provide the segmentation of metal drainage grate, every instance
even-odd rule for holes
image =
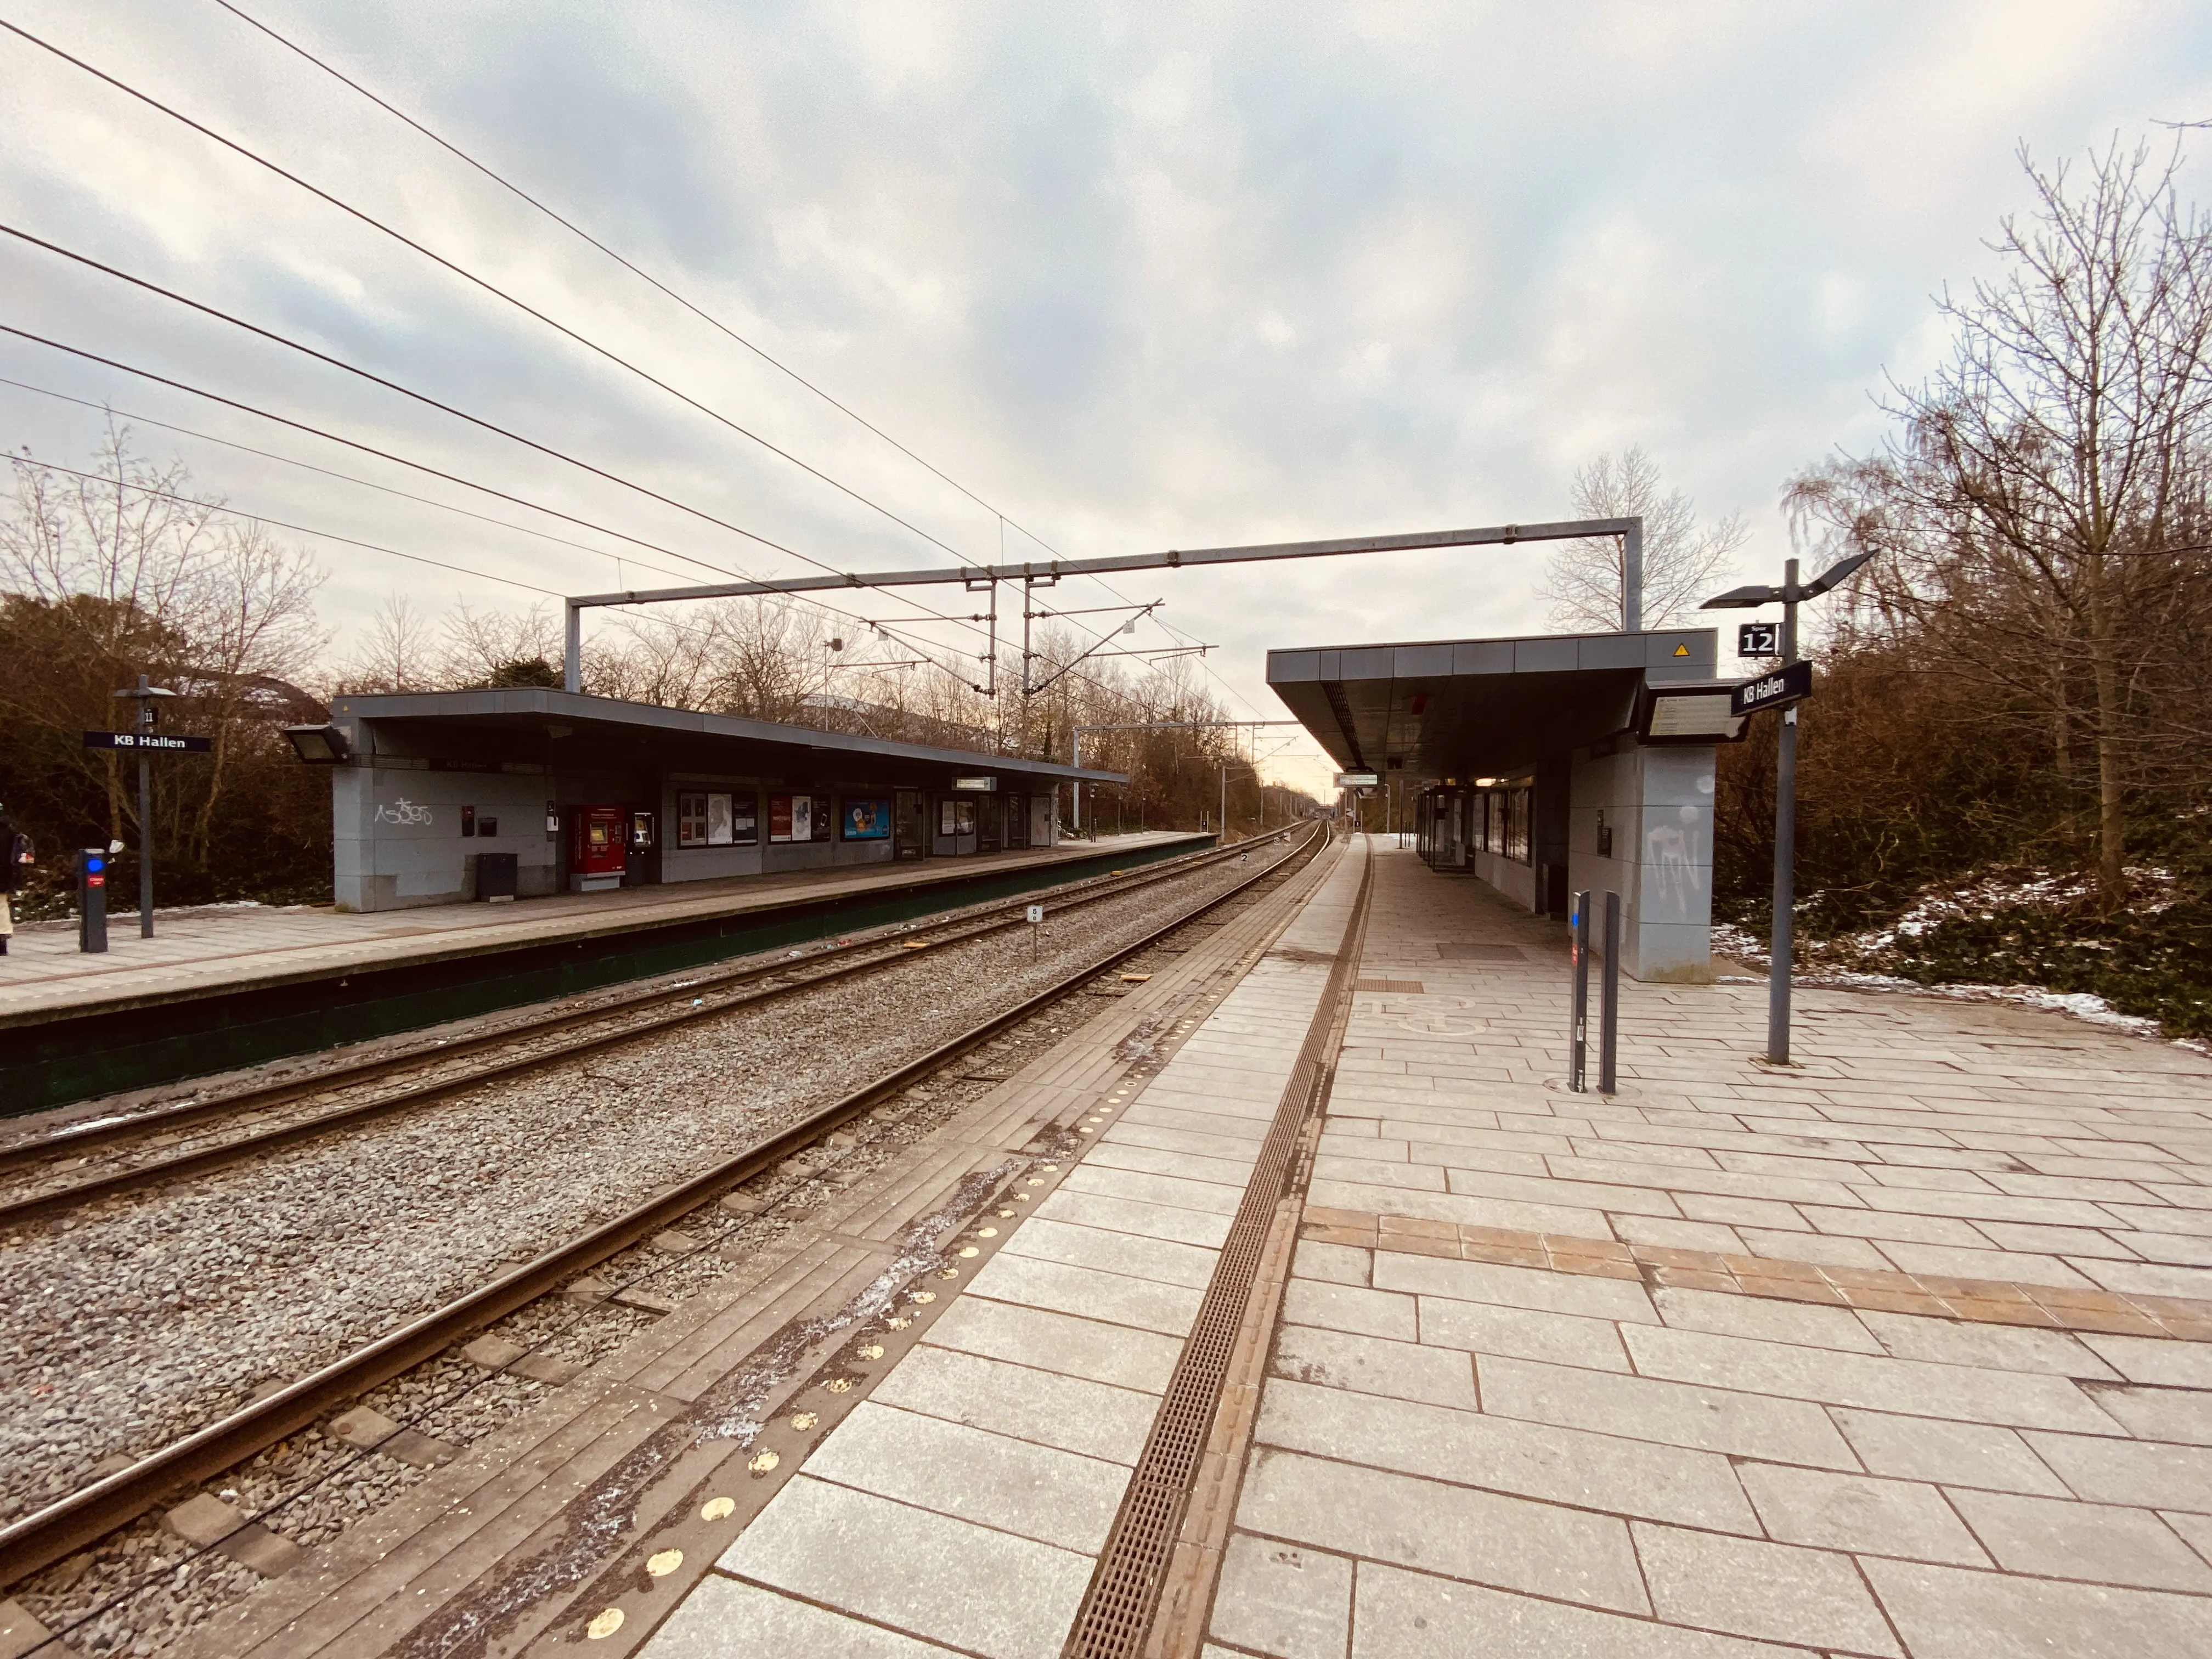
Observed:
[[[1359,993],[1424,994],[1425,988],[1421,981],[1382,978],[1363,978],[1358,981],[1354,988]]]
[[[1218,1407],[1232,1351],[1247,1309],[1267,1232],[1287,1187],[1300,1130],[1319,1099],[1326,1076],[1325,1041],[1357,963],[1353,941],[1367,905],[1373,867],[1371,860],[1364,873],[1346,935],[1219,1257],[1191,1334],[1187,1341],[1063,1651],[1064,1659],[1137,1659],[1144,1646],[1169,1568],[1183,1513]]]

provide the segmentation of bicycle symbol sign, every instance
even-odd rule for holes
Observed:
[[[375,822],[407,825],[428,825],[434,821],[430,808],[412,803],[404,797],[391,805],[380,804],[375,813]]]

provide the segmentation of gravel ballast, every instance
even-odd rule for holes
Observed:
[[[17,1404],[0,1425],[0,1518],[15,1519],[86,1484],[103,1459],[142,1455],[242,1405],[263,1385],[288,1382],[724,1158],[1116,949],[1252,873],[1230,860],[1099,901],[1031,940],[1025,927],[916,951],[911,963],[668,1032],[173,1185],[120,1198],[2,1239],[14,1315],[0,1338],[0,1385]],[[368,1481],[361,1505],[383,1502]],[[316,1542],[313,1523],[294,1535]]]

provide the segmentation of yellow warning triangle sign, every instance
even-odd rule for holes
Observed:
[[[1687,657],[1690,653],[1686,644],[1678,644],[1674,650],[1673,654],[1677,657]]]

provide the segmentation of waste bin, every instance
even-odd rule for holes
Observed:
[[[477,855],[475,896],[479,902],[513,901],[517,895],[519,854],[481,854]]]

